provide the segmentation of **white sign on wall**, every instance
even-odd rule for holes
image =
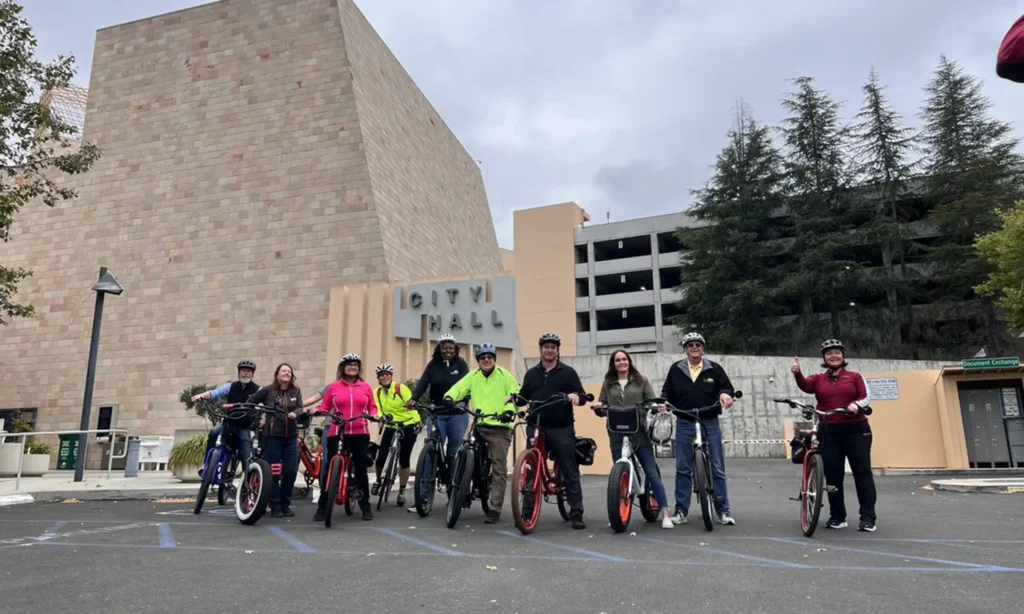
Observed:
[[[897,378],[866,378],[866,382],[871,401],[892,401],[899,400],[899,395],[898,382]]]

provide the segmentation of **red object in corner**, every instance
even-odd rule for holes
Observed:
[[[996,72],[999,77],[1019,83],[1024,83],[1024,15],[1014,23],[1005,36],[999,48],[997,57]]]

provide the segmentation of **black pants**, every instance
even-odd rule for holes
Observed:
[[[352,457],[355,485],[361,490],[362,496],[359,501],[360,508],[365,510],[370,508],[369,497],[369,483],[367,473],[370,435],[344,435],[344,449],[349,451]],[[338,451],[338,437],[331,437],[326,440],[325,460],[322,460],[321,481],[321,489],[318,501],[318,510],[323,511],[326,506],[326,495],[330,461]]]
[[[403,434],[399,450],[399,465],[400,469],[410,469],[411,455],[417,436],[414,426],[407,426],[401,428]],[[385,428],[382,434],[375,465],[378,471],[382,470],[386,461],[392,442],[393,437],[398,429],[389,428]]]
[[[580,480],[579,467],[575,452],[575,431],[573,426],[563,428],[547,429],[542,430],[547,448],[554,460],[562,475],[566,496],[570,509],[570,516],[582,518],[583,512],[583,500]]]
[[[285,437],[270,436],[265,438],[264,444],[263,457],[270,464],[281,463],[282,469],[279,482],[275,481],[274,486],[271,491],[270,506],[272,510],[281,510],[291,507],[292,498],[292,492],[298,469],[298,457],[297,438],[293,435]]]
[[[831,520],[844,521],[847,515],[844,498],[843,485],[845,469],[845,459],[849,460],[858,499],[860,520],[875,522],[876,491],[871,468],[870,454],[872,442],[872,434],[869,423],[863,422],[832,424],[824,426],[821,444],[821,453],[824,464],[826,484],[836,487],[836,492],[828,494]]]

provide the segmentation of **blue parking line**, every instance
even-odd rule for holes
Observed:
[[[499,534],[534,543],[545,545],[550,547],[578,553],[593,559],[601,560],[606,562],[625,563],[631,562],[625,559],[584,549],[548,541],[508,531],[498,531]]]
[[[674,547],[718,554],[764,563],[771,567],[781,567],[799,569],[808,569],[812,568],[811,566],[779,560],[766,558],[703,546],[692,546],[666,540],[638,536],[634,539],[656,544],[673,546]]]
[[[316,553],[316,550],[303,542],[290,535],[280,527],[272,525],[266,525],[265,528],[270,532],[276,535],[292,546],[296,551],[309,554]]]
[[[887,552],[830,544],[829,547],[839,550],[864,554],[887,557],[921,561],[944,565],[949,565],[966,568],[989,571],[1013,571],[1009,568],[956,561],[898,553]],[[787,538],[772,538],[772,541],[807,547],[807,543],[796,540]]]
[[[46,529],[45,533],[50,534],[59,534],[61,529],[68,524],[67,521],[61,521],[55,523]]]
[[[412,537],[389,528],[375,528],[378,532],[422,547],[442,555],[449,556],[463,556],[464,553],[453,550]]]
[[[170,526],[163,524],[157,525],[158,529],[160,548],[165,549],[171,549],[176,548],[176,542],[173,536]]]

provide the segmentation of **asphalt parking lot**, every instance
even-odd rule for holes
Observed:
[[[313,504],[301,502],[293,519],[264,519],[251,528],[237,522],[230,507],[218,509],[214,502],[197,517],[188,503],[120,502],[30,504],[0,510],[0,612],[210,612],[231,609],[249,612],[372,610],[384,612],[612,612],[696,609],[712,612],[776,612],[803,606],[837,611],[908,612],[1016,612],[1024,573],[1024,496],[961,494],[922,491],[929,477],[879,477],[879,530],[873,534],[820,529],[812,540],[801,536],[797,504],[788,500],[797,487],[798,469],[784,461],[733,460],[729,463],[731,503],[738,525],[705,532],[698,516],[671,531],[644,522],[637,511],[629,532],[617,536],[608,528],[603,499],[605,478],[584,478],[587,530],[571,531],[552,504],[544,506],[537,531],[525,538],[513,527],[508,500],[500,526],[485,525],[478,504],[465,512],[456,530],[447,529],[439,512],[426,519],[394,507],[377,512],[373,523],[342,516],[330,530],[312,522]]]

